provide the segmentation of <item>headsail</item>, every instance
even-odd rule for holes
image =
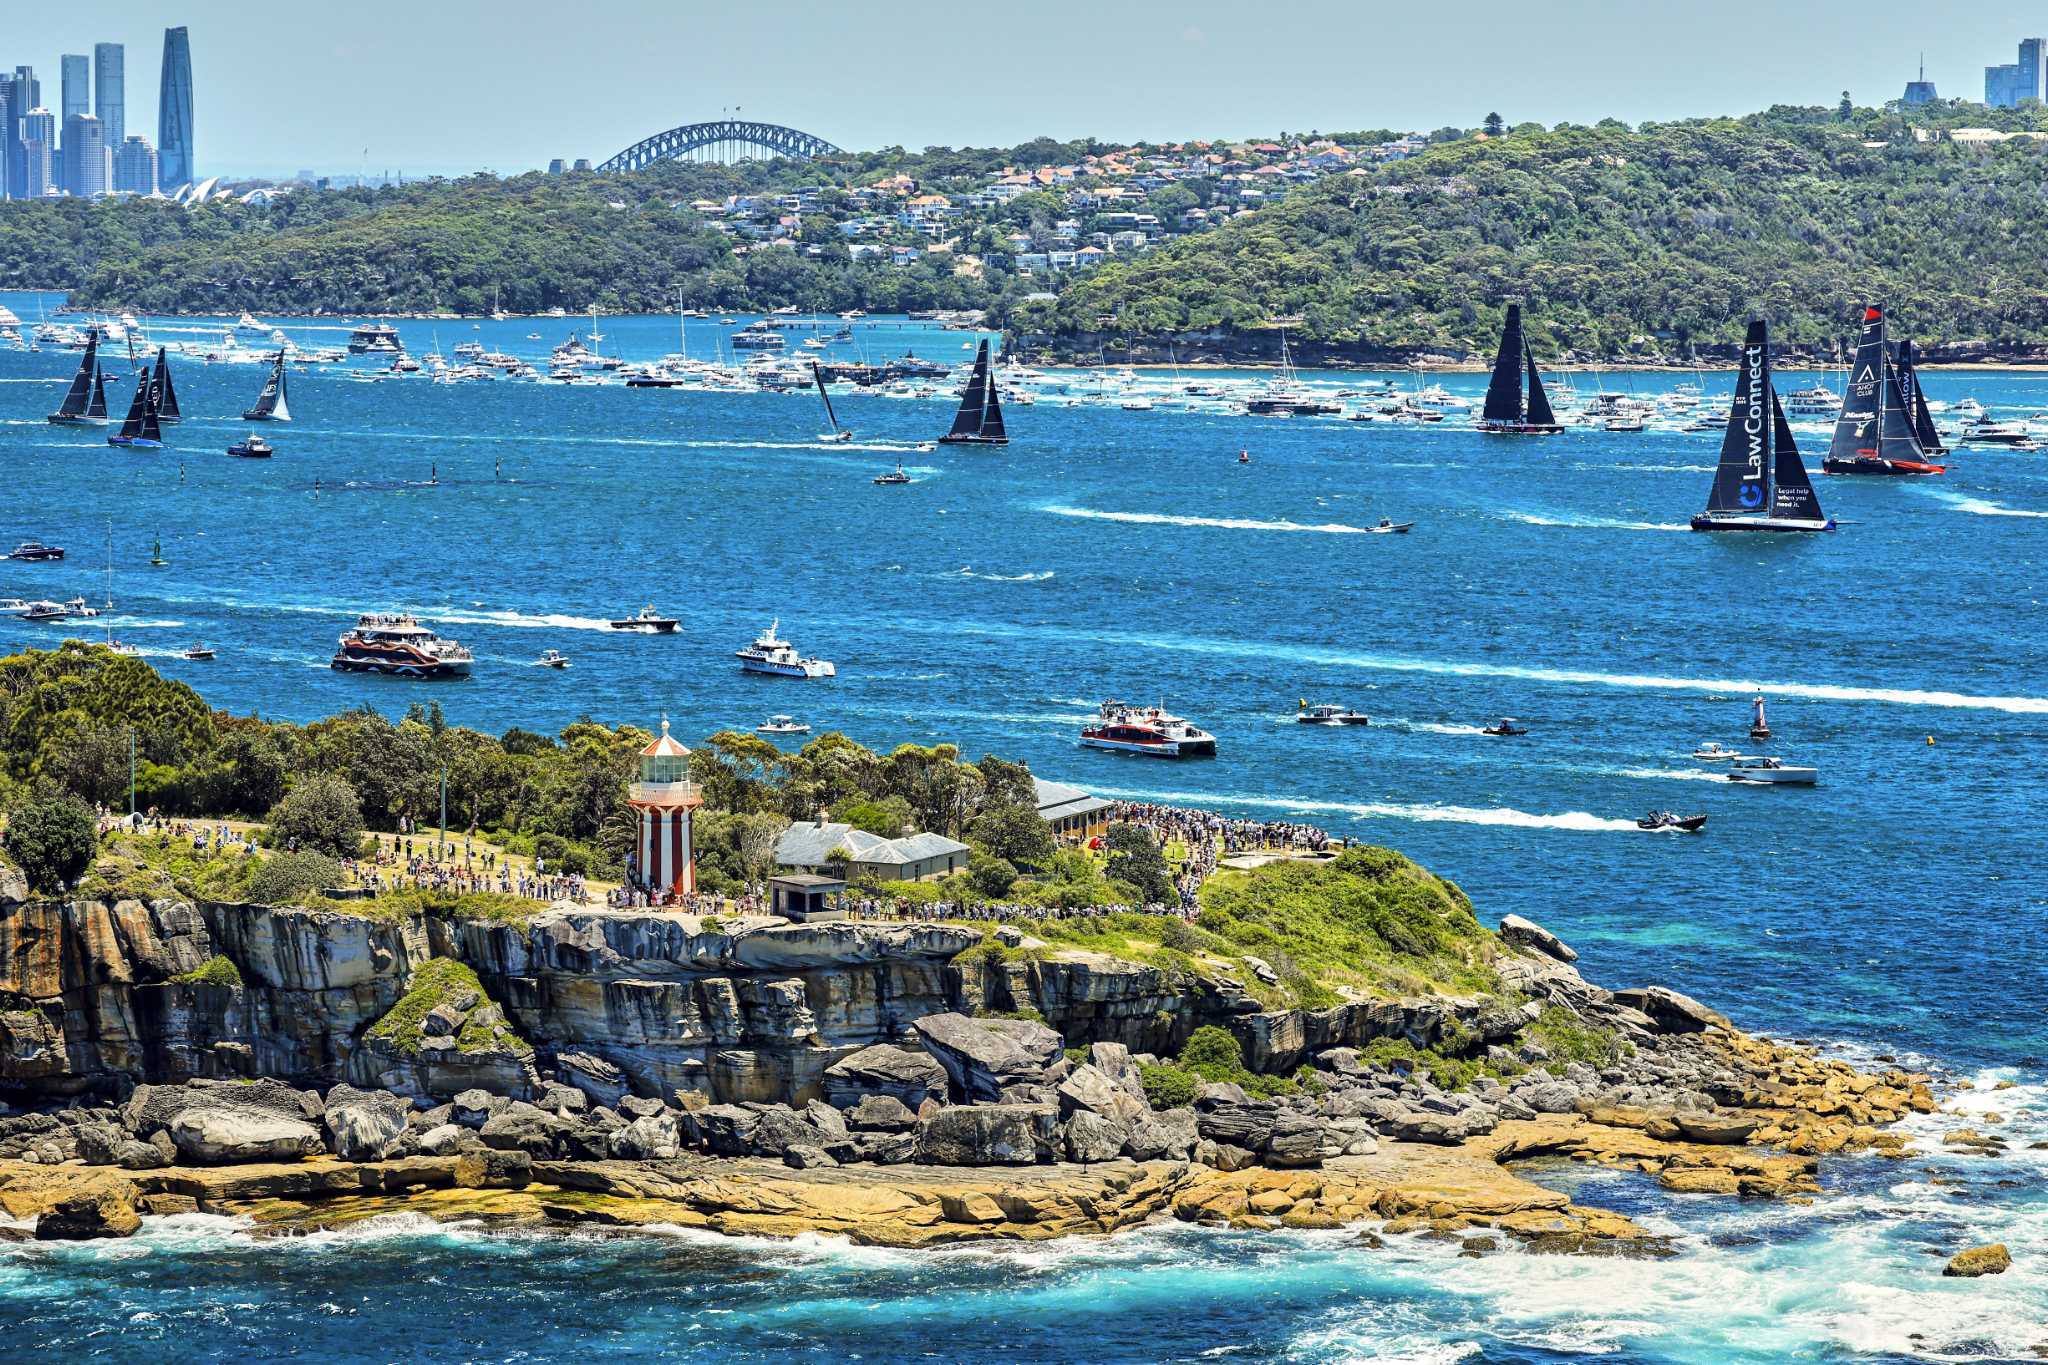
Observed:
[[[1555,426],[1556,420],[1532,353],[1525,349],[1527,381],[1527,422],[1533,426]]]
[[[160,347],[156,361],[155,372],[157,376],[155,410],[158,420],[169,422],[178,422],[181,416],[170,372],[168,368],[165,348]]]
[[[1007,432],[994,377],[991,373],[986,389],[986,399],[980,430],[983,439],[992,443],[1007,444]]]
[[[162,437],[160,426],[160,399],[163,389],[161,385],[152,384],[145,387],[146,399],[141,422],[141,438],[144,443],[160,444]]]
[[[92,395],[85,412],[85,417],[104,420],[108,415],[105,388],[105,373],[95,366]]]
[[[1526,349],[1523,338],[1519,303],[1511,303],[1506,305],[1504,326],[1482,412],[1482,420],[1491,423],[1520,423],[1523,419],[1521,366]]]
[[[1771,515],[1780,519],[1825,522],[1825,517],[1776,394],[1774,390],[1768,395],[1773,419],[1774,441]]]
[[[91,396],[93,375],[96,371],[96,360],[99,334],[96,328],[89,332],[88,341],[81,363],[59,408],[53,417],[77,419],[86,416]]]
[[[1709,513],[1761,512],[1767,504],[1772,467],[1771,446],[1776,427],[1772,420],[1772,396],[1769,383],[1767,329],[1762,319],[1750,322],[1738,366],[1736,387],[1716,473],[1708,502]]]

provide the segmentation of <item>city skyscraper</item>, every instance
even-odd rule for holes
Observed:
[[[24,158],[23,197],[35,199],[44,197],[56,184],[57,121],[55,115],[47,108],[33,107],[21,119],[21,146]]]
[[[2029,38],[2019,42],[2017,62],[1986,67],[1984,104],[1991,107],[2013,107],[2028,99],[2048,103],[2048,40]]]
[[[188,31],[182,26],[165,30],[160,80],[158,144],[159,180],[162,187],[173,188],[196,181],[193,130],[193,91]]]
[[[121,43],[97,43],[94,48],[94,113],[99,119],[109,148],[118,148],[125,139],[125,49]]]
[[[15,119],[13,105],[13,77],[0,71],[0,200],[14,197],[11,177],[15,161]]]
[[[74,113],[65,117],[62,150],[64,188],[73,196],[96,197],[110,193],[110,161],[100,121],[90,113]]]
[[[113,188],[117,193],[154,194],[158,188],[158,160],[156,151],[146,138],[139,135],[131,135],[124,139],[114,154]]]
[[[61,118],[67,120],[74,114],[87,114],[91,113],[90,60],[85,54],[65,54],[60,57],[61,87],[61,105],[58,112]]]

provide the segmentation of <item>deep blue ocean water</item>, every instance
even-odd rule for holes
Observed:
[[[0,353],[0,541],[35,536],[70,548],[62,565],[0,564],[0,596],[102,598],[111,517],[117,610],[103,623],[221,707],[305,720],[365,702],[390,712],[434,698],[458,724],[553,729],[583,715],[651,725],[666,712],[684,740],[786,710],[877,747],[947,739],[1096,791],[1307,819],[1405,851],[1467,889],[1485,919],[1519,911],[1565,935],[1597,982],[1673,982],[1755,1028],[2023,1083],[1982,1107],[2038,1110],[2048,1063],[2047,867],[2037,852],[2048,799],[2048,455],[1964,450],[1937,481],[1817,481],[1839,534],[1765,541],[1683,533],[1704,498],[1717,436],[1588,432],[1510,443],[1466,431],[1077,406],[1012,406],[1007,450],[900,452],[944,430],[951,403],[840,395],[854,447],[819,448],[816,397],[292,376],[293,424],[270,430],[276,460],[228,459],[261,371],[172,360],[186,417],[165,452],[132,455],[46,425],[76,353]],[[1353,1251],[1338,1238],[1248,1239],[1172,1229],[1085,1247],[918,1257],[832,1248],[509,1239],[398,1226],[277,1250],[203,1218],[157,1225],[137,1247],[0,1253],[0,1327],[20,1312],[35,1340],[77,1355],[247,1354],[286,1318],[308,1354],[351,1359],[555,1358],[588,1350],[1096,1360],[1186,1357],[1549,1360],[1594,1350],[1622,1360],[1838,1359],[1862,1351],[1980,1356],[2048,1343],[2041,1153],[2018,1152],[2004,1189],[1975,1161],[1964,1189],[1928,1183],[1931,1161],[1838,1163],[1814,1215],[1602,1189],[1685,1235],[1686,1255],[1664,1266]],[[409,608],[476,649],[476,678],[435,686],[332,673],[325,661],[360,610]],[[1175,764],[1080,751],[1073,736],[1100,697],[1158,699],[1220,735],[1216,760]],[[1744,746],[1748,696],[1764,688],[1781,754],[1822,768],[1814,790],[1736,789],[1686,759],[1704,739]],[[537,357],[582,320],[399,324],[415,353],[465,340]],[[798,646],[837,661],[837,680],[802,684],[741,676],[730,654],[775,616]],[[2018,416],[2048,409],[2048,378],[1930,372],[1928,393]],[[1943,1282],[1926,1249],[1996,1236],[2036,1252],[1998,1282]],[[858,332],[861,353],[965,359],[961,334],[876,325]],[[677,348],[675,319],[603,319],[607,348],[641,360]],[[1326,731],[1291,722],[1300,697],[1369,710],[1370,729]],[[618,636],[603,624],[648,602],[684,620],[677,638]],[[1632,820],[1651,806],[1709,813],[1703,837],[1644,836]],[[52,642],[63,630],[0,619],[0,648]],[[1515,741],[1476,733],[1505,713],[1533,730]],[[1419,524],[1408,537],[1359,534],[1384,514]],[[565,674],[530,666],[545,646],[572,655]],[[901,452],[914,484],[872,486]],[[174,657],[195,638],[222,651],[212,664]],[[691,323],[692,352],[710,356],[718,328]],[[461,1305],[489,1314],[468,1342]],[[1812,468],[1826,436],[1800,432]]]

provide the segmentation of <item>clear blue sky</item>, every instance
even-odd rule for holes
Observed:
[[[1512,121],[1631,120],[1748,112],[1773,102],[1832,103],[1846,87],[1863,104],[1897,97],[1922,51],[1942,95],[1981,98],[1983,66],[2010,60],[2020,37],[2048,34],[2048,9],[2038,4],[1764,0],[1569,0],[1424,4],[1188,0],[1176,5],[1050,0],[1011,5],[652,0],[414,0],[413,4],[259,4],[222,0],[107,0],[91,5],[12,0],[0,29],[0,66],[34,65],[55,108],[59,54],[114,40],[127,43],[129,129],[153,137],[163,26],[191,28],[199,163],[203,173],[353,172],[359,165],[417,173],[532,169],[552,156],[604,158],[653,131],[741,107],[745,116],[794,125],[847,147],[1011,144],[1037,135],[1167,139],[1378,127],[1473,126],[1492,108]]]

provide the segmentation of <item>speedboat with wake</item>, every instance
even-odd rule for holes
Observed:
[[[1740,357],[1736,387],[1706,511],[1689,520],[1693,531],[1833,532],[1836,523],[1823,514],[1771,381],[1767,327],[1761,319],[1751,321]]]
[[[1339,705],[1326,703],[1310,705],[1303,699],[1296,718],[1297,723],[1322,726],[1369,726],[1369,715]]]
[[[1682,816],[1670,811],[1651,811],[1636,821],[1638,828],[1650,832],[1674,831],[1679,832],[1697,832],[1704,828],[1708,817],[1704,814]]]
[[[1395,523],[1389,518],[1383,517],[1378,524],[1368,529],[1375,534],[1404,534],[1409,532],[1413,529],[1414,523]]]
[[[260,435],[252,434],[226,447],[226,453],[234,457],[260,459],[274,456],[274,448]]]
[[[188,660],[197,661],[210,661],[216,659],[216,650],[201,644],[196,643],[181,651],[181,657]]]
[[[36,540],[29,540],[20,543],[6,558],[16,560],[36,562],[62,560],[66,552],[60,547],[46,545]]]
[[[1502,717],[1496,725],[1484,727],[1481,732],[1486,735],[1507,737],[1528,735],[1528,730],[1515,724],[1515,719],[1511,717]]]
[[[656,634],[674,633],[679,627],[679,619],[661,617],[649,603],[632,617],[620,620],[613,620],[608,623],[611,629],[641,633]]]
[[[913,481],[905,472],[899,459],[893,472],[886,472],[875,477],[872,481],[875,485],[892,486],[907,485]]]
[[[568,657],[555,648],[549,648],[544,650],[542,654],[535,662],[535,666],[553,669],[565,669],[571,665]]]
[[[1774,757],[1747,757],[1734,760],[1727,775],[1731,782],[1777,785],[1816,785],[1817,769],[1812,767],[1789,765]]]
[[[1215,756],[1217,749],[1216,737],[1158,707],[1142,708],[1107,700],[1100,706],[1097,719],[1083,730],[1079,741],[1083,747],[1171,758]]]

